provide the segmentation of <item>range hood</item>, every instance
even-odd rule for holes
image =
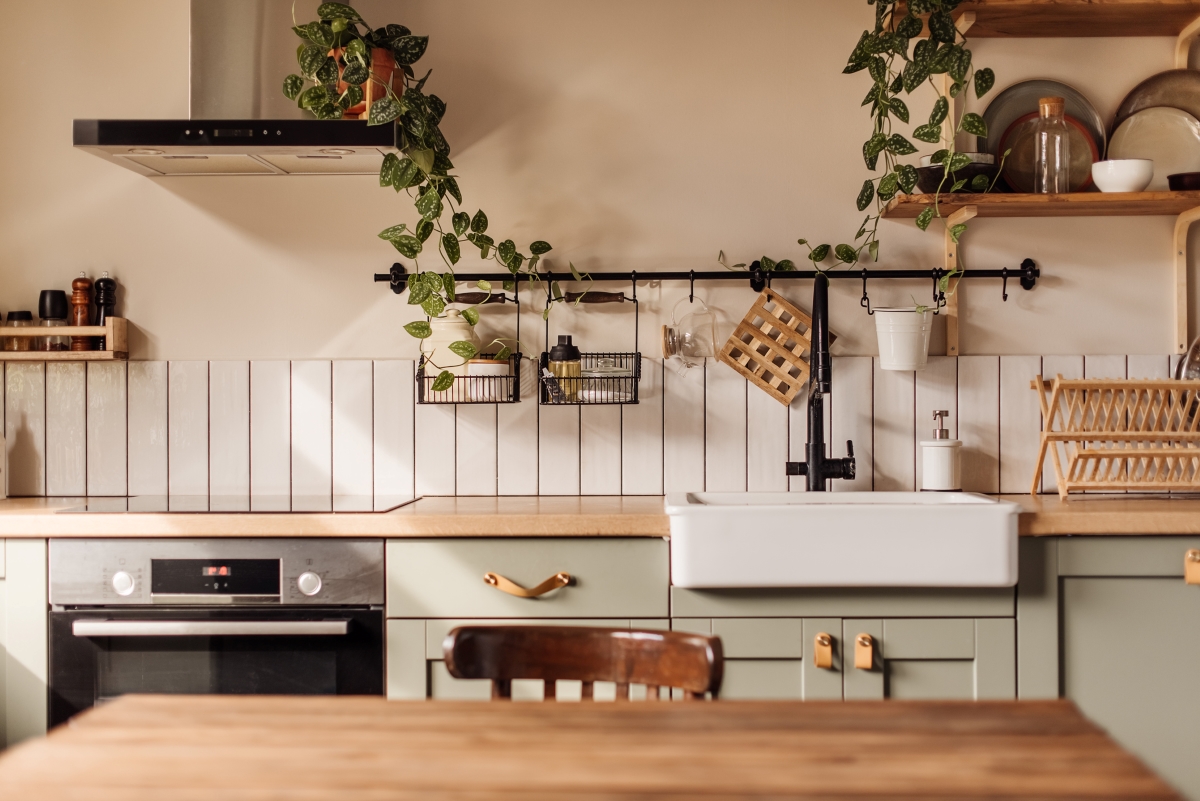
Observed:
[[[145,176],[246,175],[377,175],[385,154],[398,151],[396,125],[369,126],[361,120],[321,121],[309,117],[281,94],[282,79],[295,70],[295,36],[292,31],[292,0],[191,0],[190,119],[176,120],[97,119],[73,121],[73,145]]]

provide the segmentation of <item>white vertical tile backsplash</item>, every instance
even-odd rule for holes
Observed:
[[[668,365],[664,370],[663,468],[664,492],[675,492],[700,491],[705,490],[705,375],[708,370],[714,370],[721,366],[715,360],[709,359],[704,366],[692,367],[681,374]]]
[[[874,491],[912,491],[916,490],[915,409],[915,372],[882,370],[879,359],[873,359],[873,401],[874,485]]]
[[[228,501],[231,506],[244,505],[249,499],[251,486],[250,469],[250,418],[251,414],[250,365],[249,361],[214,361],[210,363],[209,382],[210,493]]]
[[[829,409],[830,424],[826,429],[827,454],[834,458],[846,457],[847,439],[853,442],[856,459],[856,478],[852,480],[836,480],[829,482],[832,491],[871,491],[873,487],[874,466],[873,421],[873,359],[864,355],[832,358],[832,394],[824,400]]]
[[[786,472],[786,463],[789,459],[789,409],[770,396],[751,385],[747,384],[746,407],[746,433],[747,491],[759,491],[788,492],[789,482]]]
[[[46,388],[46,494],[53,496],[85,495],[87,491],[87,387],[86,364],[82,362],[48,362],[46,366],[45,384]]]
[[[208,361],[173,361],[168,363],[168,478],[169,494],[173,496],[203,496],[208,494],[208,444],[209,430],[208,407]]]
[[[466,404],[456,408],[456,495],[491,496],[497,494],[497,404]]]
[[[580,408],[576,406],[539,406],[538,465],[540,495],[576,495],[580,493]]]
[[[995,493],[999,491],[1000,481],[999,387],[1000,369],[998,356],[963,356],[959,358],[958,377],[959,438],[963,443],[962,470],[962,484],[965,491]]]
[[[807,392],[786,409],[714,359],[680,375],[657,359],[645,359],[637,406],[539,407],[535,371],[527,363],[520,404],[415,404],[412,361],[6,363],[2,405],[8,442],[11,494],[204,495],[241,499],[230,508],[316,510],[332,509],[332,497],[374,495],[377,509],[417,495],[652,495],[676,491],[802,491],[805,479],[784,475],[784,461],[803,461],[807,429]],[[871,357],[835,357],[833,393],[825,406],[828,454],[844,456],[846,439],[855,441],[857,480],[831,482],[834,490],[910,490],[920,488],[920,441],[931,437],[933,409],[948,409],[950,430],[964,442],[964,490],[1024,494],[1032,477],[1041,423],[1037,394],[1028,387],[1034,375],[1155,378],[1170,376],[1171,356],[994,356],[932,357],[926,370],[916,374],[882,371]],[[1055,491],[1052,475],[1041,491]]]
[[[89,362],[87,366],[86,442],[87,460],[87,494],[93,496],[124,496],[128,494],[127,467],[128,440],[127,433],[128,408],[127,379],[127,364],[123,362]],[[48,421],[48,436],[52,429]]]
[[[957,438],[959,428],[957,396],[958,374],[958,361],[956,357],[930,356],[925,370],[915,374],[915,424],[914,437],[915,459],[915,486],[918,490],[922,487],[923,471],[923,453],[919,442],[933,439],[934,420],[933,413],[936,409],[946,411],[950,413],[945,423],[952,439]]]
[[[709,492],[741,492],[747,489],[747,380],[721,362],[710,360],[706,368],[705,383],[705,420],[704,427],[705,449],[705,490]]]
[[[639,387],[639,404],[621,407],[621,452],[622,464],[620,493],[632,495],[659,495],[663,493],[664,446],[664,366],[662,360],[643,357],[642,376]]]
[[[168,492],[168,439],[167,432],[168,410],[168,366],[166,361],[147,361],[143,362],[129,362],[127,370],[128,416],[127,462],[128,488],[129,495],[146,495],[165,496]],[[245,400],[248,407],[248,394]]]
[[[373,362],[364,360],[338,360],[332,364],[332,473],[333,495],[338,496],[368,497],[373,494]]]
[[[291,363],[286,361],[251,361],[250,366],[250,482],[253,508],[265,510],[290,508],[291,484]]]
[[[520,366],[521,402],[514,404],[501,404],[497,406],[497,491],[499,495],[537,495],[539,484],[538,452],[539,448],[539,420],[537,363],[526,359]]]
[[[45,496],[46,444],[46,423],[45,364],[36,362],[8,362],[5,371],[5,433],[8,463],[8,493],[12,496]]]
[[[617,405],[580,406],[580,493],[584,495],[620,495],[622,490],[622,406]]]
[[[415,362],[408,360],[381,360],[373,362],[373,488],[375,497],[383,499],[406,499],[414,496],[414,450]]]
[[[1004,493],[1029,494],[1032,479],[1036,469],[1037,455],[1040,445],[1041,415],[1039,395],[1030,385],[1042,371],[1041,356],[1000,356],[1000,491]]]

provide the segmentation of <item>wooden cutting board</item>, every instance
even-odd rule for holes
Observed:
[[[719,359],[783,405],[788,407],[807,381],[810,370],[808,360],[811,347],[811,317],[767,286],[763,291],[717,355]]]

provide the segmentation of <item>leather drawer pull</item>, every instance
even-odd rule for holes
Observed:
[[[814,637],[814,666],[818,668],[828,669],[832,669],[833,665],[833,639],[828,633],[820,632]]]
[[[874,641],[870,634],[863,633],[859,633],[855,639],[855,668],[862,670],[872,670],[874,663]]]
[[[517,597],[528,598],[536,598],[552,591],[566,586],[571,582],[572,578],[570,574],[565,572],[560,572],[542,582],[532,589],[527,589],[496,573],[489,572],[484,574],[484,582],[503,592]]]
[[[1185,582],[1190,585],[1200,585],[1200,549],[1191,549],[1186,552],[1185,557]]]

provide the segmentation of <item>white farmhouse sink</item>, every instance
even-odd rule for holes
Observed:
[[[698,493],[668,493],[665,510],[670,517],[672,584],[687,588],[811,587],[1008,587],[1017,582],[1017,504],[970,493],[842,492],[810,493]]]

